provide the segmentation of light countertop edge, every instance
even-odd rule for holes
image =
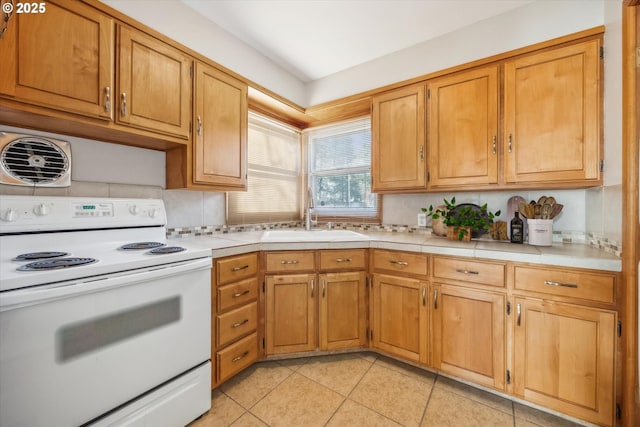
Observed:
[[[451,241],[444,238],[423,234],[383,232],[358,232],[367,239],[347,240],[272,242],[261,242],[263,232],[255,231],[168,239],[174,244],[211,248],[213,259],[256,251],[333,249],[372,248],[428,253],[429,254],[480,258],[494,260],[509,261],[620,272],[622,266],[621,259],[600,249],[582,244],[569,244],[555,243],[550,247],[534,246],[526,244],[521,245],[487,240],[464,242]]]

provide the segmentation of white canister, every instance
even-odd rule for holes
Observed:
[[[530,245],[545,246],[551,246],[553,239],[553,219],[527,219],[528,231],[528,242]]]

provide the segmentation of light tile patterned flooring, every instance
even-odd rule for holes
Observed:
[[[212,392],[212,409],[188,427],[309,427],[313,426],[376,427],[396,426],[437,427],[539,427],[573,427],[578,425],[571,422],[452,380],[373,353],[365,352],[297,359],[260,362],[247,369]]]

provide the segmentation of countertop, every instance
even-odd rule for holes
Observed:
[[[488,240],[473,240],[469,242],[450,241],[444,238],[427,234],[402,232],[369,232],[357,231],[363,237],[356,240],[333,240],[306,242],[295,241],[285,242],[270,242],[262,241],[265,232],[261,231],[240,232],[168,239],[175,245],[181,244],[211,248],[213,258],[217,258],[264,250],[294,250],[364,248],[377,248],[453,256],[474,257],[488,259],[591,269],[620,272],[622,265],[620,258],[594,247],[582,244],[569,244],[555,243],[551,246],[547,247]]]

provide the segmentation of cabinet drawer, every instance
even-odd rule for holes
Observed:
[[[437,279],[444,279],[475,283],[490,286],[505,287],[505,265],[500,263],[493,263],[481,261],[456,258],[443,258],[435,257],[433,261],[433,276]]]
[[[218,382],[222,382],[251,364],[257,359],[258,349],[258,344],[257,333],[254,333],[222,350],[217,352],[216,356],[218,375]]]
[[[615,302],[615,274],[585,272],[581,271],[515,266],[515,289],[550,294],[560,296],[611,303]]]
[[[364,269],[366,264],[365,260],[365,256],[366,251],[361,249],[354,250],[324,250],[320,252],[320,269],[323,270],[352,269]]]
[[[292,251],[288,251],[286,252],[270,252],[266,254],[266,272],[287,272],[308,271],[314,269],[314,252]]]
[[[230,308],[244,304],[257,298],[258,294],[258,281],[256,277],[247,279],[218,288],[217,292],[218,296],[218,311],[222,312]]]
[[[252,277],[257,275],[258,265],[258,257],[256,252],[249,254],[216,260],[216,266],[218,281],[218,285],[220,285],[241,279]]]
[[[382,270],[407,273],[426,276],[428,272],[427,256],[425,254],[401,252],[397,251],[374,250],[373,255],[373,266],[375,270]]]
[[[226,313],[217,316],[218,342],[218,346],[222,346],[256,329],[257,323],[257,301]]]

